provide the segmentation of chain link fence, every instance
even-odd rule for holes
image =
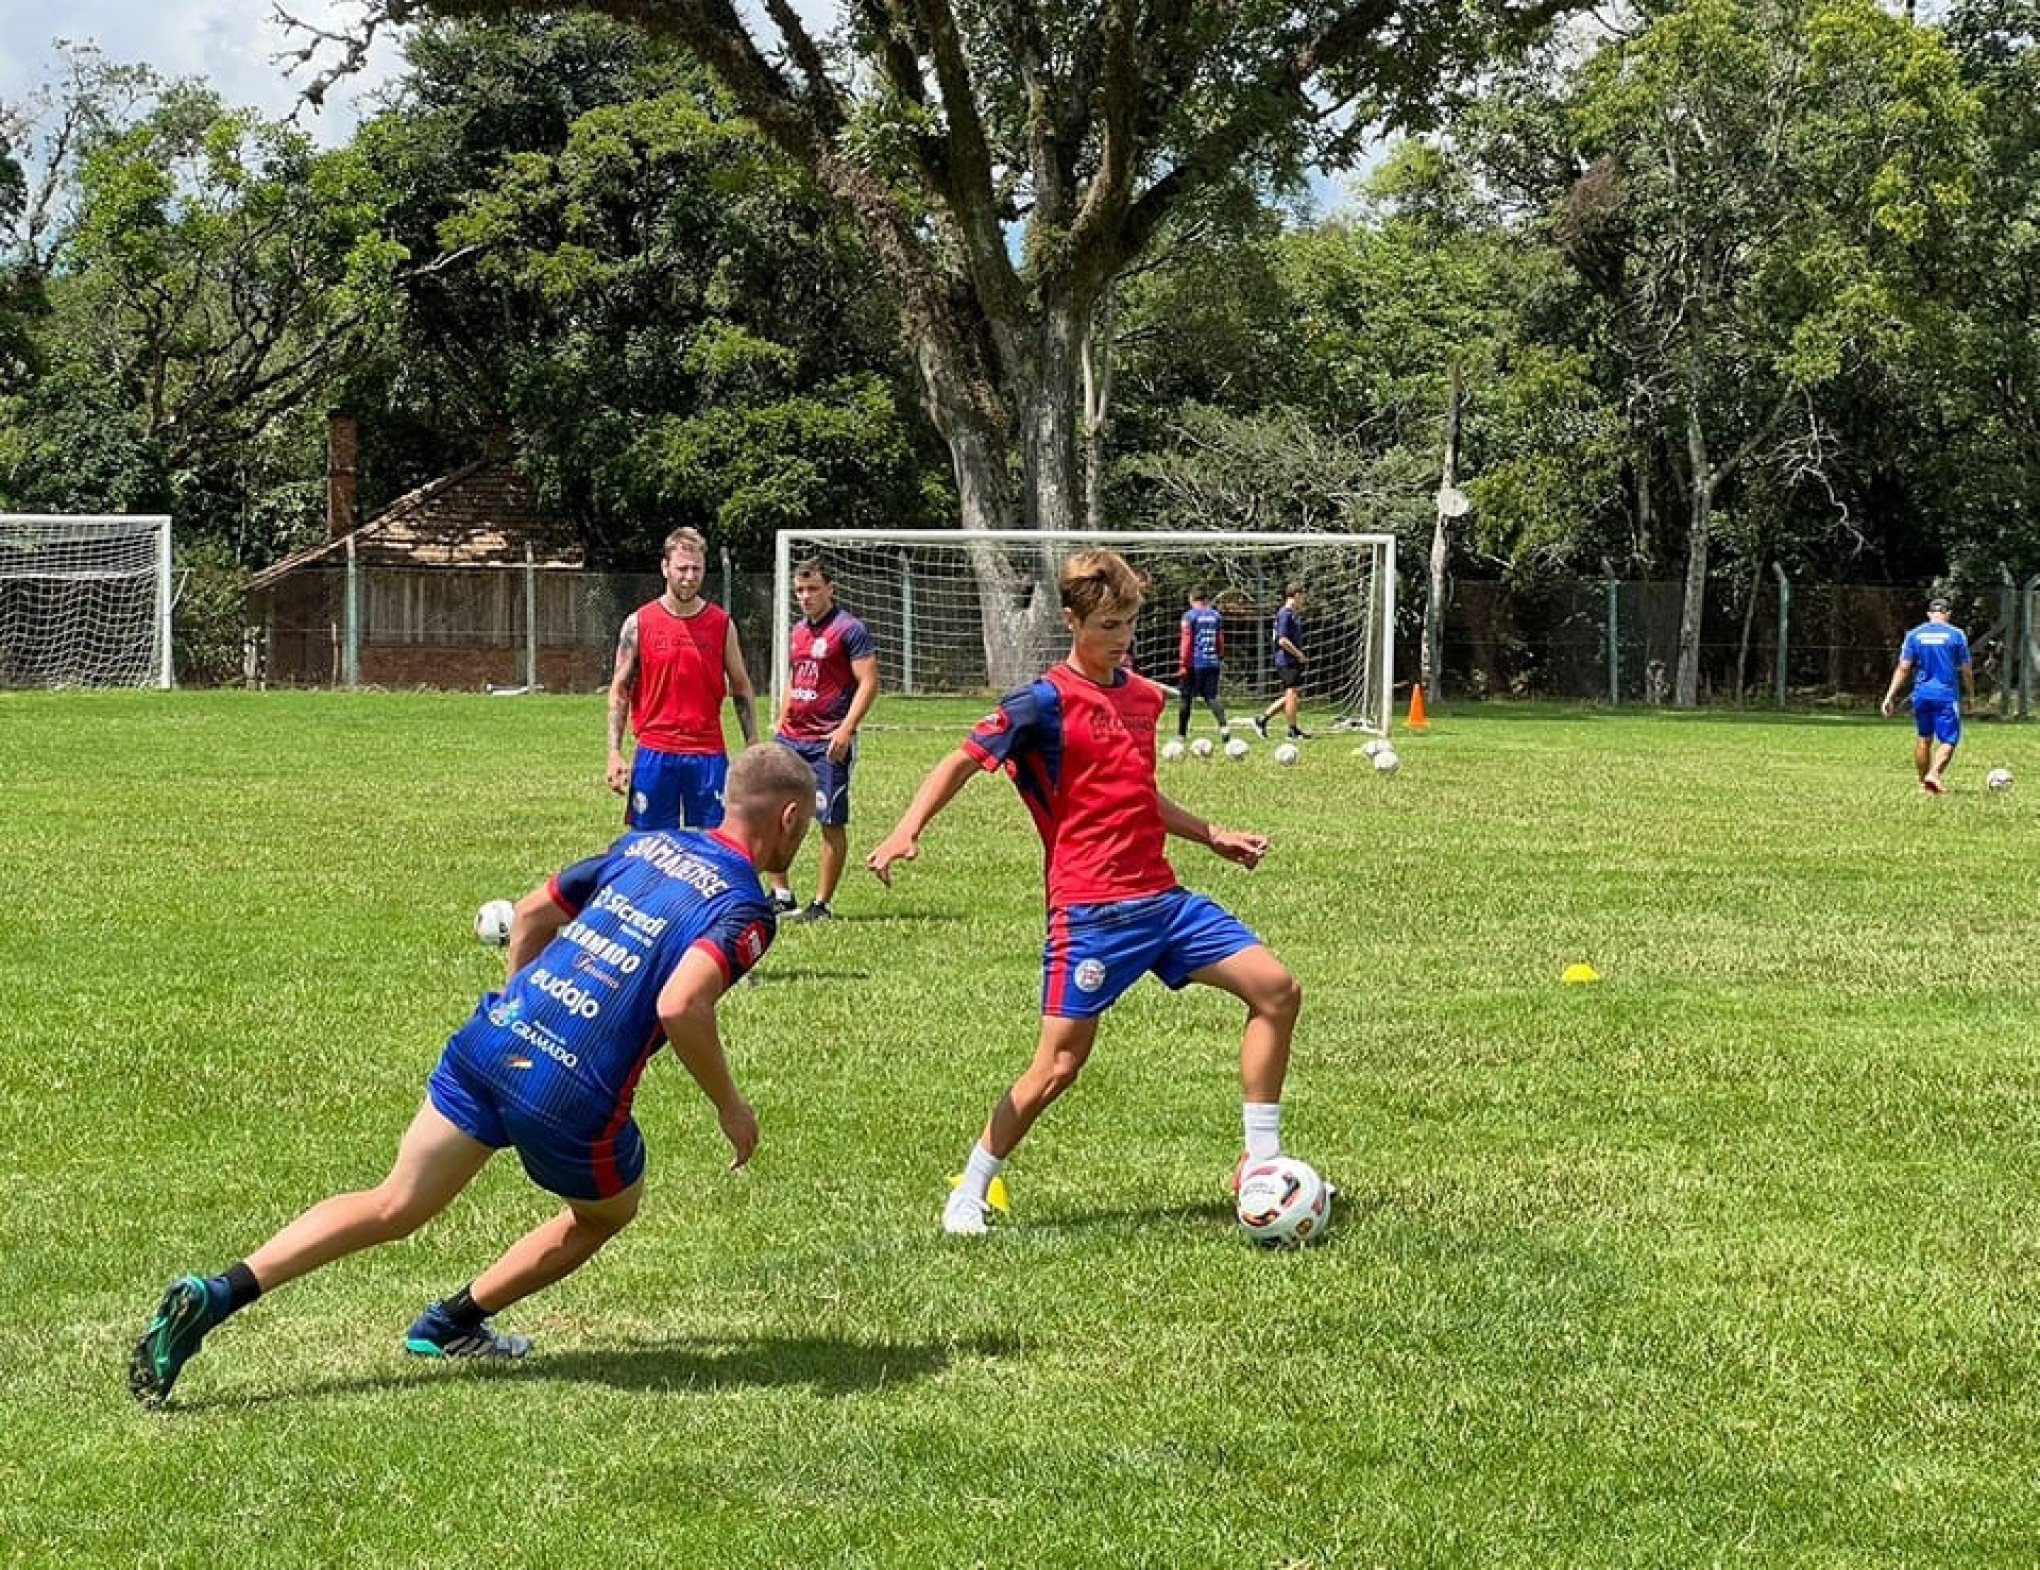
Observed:
[[[1554,581],[1527,587],[1488,581],[1455,582],[1446,607],[1441,676],[1444,696],[1544,698],[1624,704],[1670,704],[1674,695],[1684,588],[1678,581]],[[1926,592],[1913,586],[1783,582],[1775,577],[1757,587],[1709,592],[1699,643],[1698,700],[1702,705],[1806,709],[1859,707],[1876,703],[1886,691],[1906,630],[1925,620]],[[1970,637],[1978,697],[2006,713],[2030,713],[2040,611],[2040,584],[2007,584],[1983,594],[1954,594],[1954,619]],[[1421,601],[1405,604],[1399,629],[1398,668],[1405,681],[1415,678]]]
[[[526,566],[489,567],[305,569],[251,600],[243,676],[250,686],[342,686],[584,692],[604,688],[610,680],[619,630],[625,617],[663,591],[660,575]],[[733,615],[756,681],[769,674],[772,582],[770,575],[711,571],[702,592]]]
[[[497,567],[306,569],[252,600],[243,674],[250,685],[423,687],[474,690],[596,691],[609,681],[620,622],[664,587],[657,573],[612,573],[522,565]],[[1670,704],[1676,677],[1682,583],[1607,579],[1516,584],[1460,579],[1451,586],[1444,623],[1442,692],[1433,699],[1535,698],[1627,704]],[[1759,585],[1709,593],[1702,624],[1698,693],[1702,705],[1805,709],[1865,707],[1883,696],[1905,631],[1923,620],[1926,593],[1914,586],[1782,582],[1775,577]],[[1979,697],[2006,715],[2031,713],[2040,646],[2040,578],[1971,594],[1955,593],[1955,620],[1970,635]],[[772,576],[732,571],[727,562],[709,574],[703,593],[732,612],[755,683],[768,683],[772,666]],[[1406,584],[1398,620],[1397,669],[1405,691],[1418,668],[1422,599]],[[1229,659],[1228,685],[1258,696],[1262,672]],[[1173,636],[1175,609],[1164,606],[1165,633]],[[1158,633],[1163,666],[1173,657]],[[1149,670],[1168,682],[1173,669]]]

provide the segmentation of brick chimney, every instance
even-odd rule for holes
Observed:
[[[352,532],[358,523],[358,419],[349,412],[331,411],[327,415],[328,441],[327,501],[329,539],[338,539]]]

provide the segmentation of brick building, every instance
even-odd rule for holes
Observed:
[[[248,606],[260,680],[283,685],[345,685],[470,689],[525,685],[531,680],[553,691],[590,691],[606,682],[622,612],[658,591],[659,580],[584,573],[582,549],[567,525],[544,514],[502,443],[477,461],[405,494],[365,522],[355,523],[356,426],[351,416],[336,414],[329,419],[328,538],[257,573],[249,583]]]

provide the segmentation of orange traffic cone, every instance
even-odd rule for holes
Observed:
[[[1409,704],[1408,715],[1405,728],[1411,731],[1423,731],[1428,728],[1422,684],[1413,686]]]

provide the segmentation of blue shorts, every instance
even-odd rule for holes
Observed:
[[[1922,738],[1931,738],[1938,742],[1952,747],[1960,743],[1961,731],[1960,703],[1951,699],[1915,699],[1913,706],[1917,734]]]
[[[1284,690],[1301,689],[1304,683],[1304,667],[1291,664],[1276,664],[1275,669],[1276,678]]]
[[[515,1148],[526,1173],[540,1188],[566,1199],[603,1200],[623,1191],[642,1176],[646,1163],[645,1145],[635,1119],[627,1117],[618,1125],[604,1118],[600,1137],[580,1136],[502,1092],[460,1051],[460,1035],[448,1044],[428,1081],[427,1094],[432,1106],[464,1133],[490,1149]]]
[[[1220,667],[1195,668],[1184,674],[1179,685],[1183,700],[1186,705],[1194,699],[1202,699],[1208,702],[1214,702],[1218,699],[1221,673]]]
[[[814,771],[818,782],[815,823],[825,826],[846,826],[850,820],[850,781],[856,758],[856,742],[852,742],[850,753],[840,764],[829,759],[827,743],[791,739],[783,735],[775,735],[775,742],[805,759]]]
[[[625,824],[635,830],[719,827],[723,819],[723,789],[729,767],[726,754],[676,754],[639,747],[634,754]]]
[[[1178,888],[1162,894],[1104,904],[1068,907],[1051,911],[1045,945],[1042,1014],[1053,1017],[1083,1019],[1100,1016],[1143,975],[1151,971],[1172,990],[1183,987],[1193,973],[1260,943],[1254,932],[1209,898]]]

